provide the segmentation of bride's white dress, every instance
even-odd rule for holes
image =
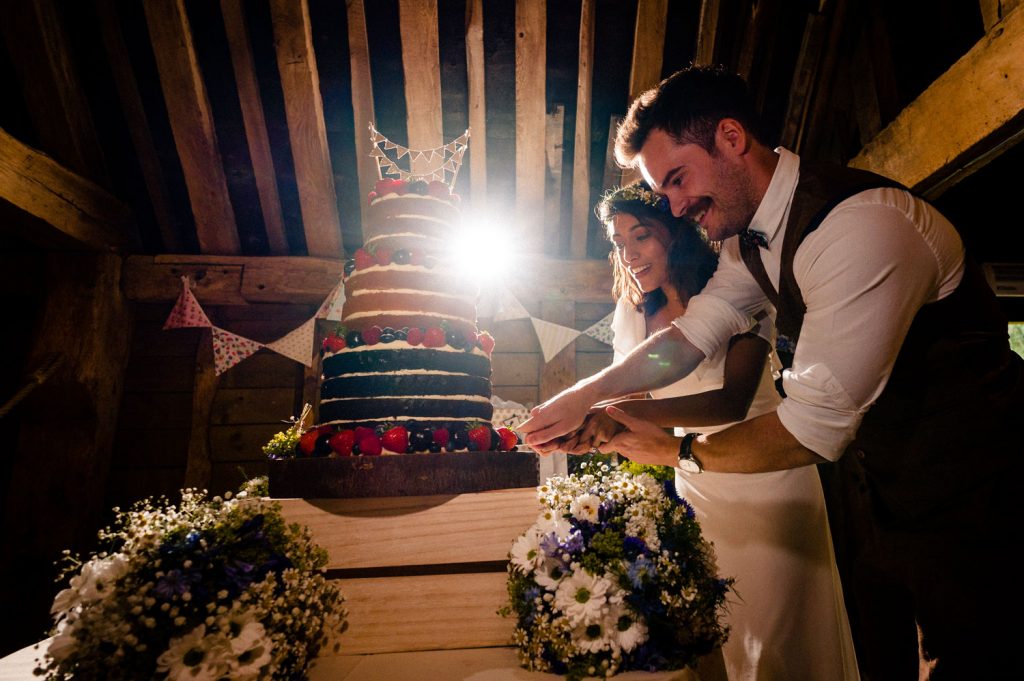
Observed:
[[[732,632],[723,650],[729,681],[762,680],[808,681],[857,680],[859,676],[832,547],[820,479],[813,465],[790,470],[755,474],[703,473],[689,476],[676,468],[676,484],[679,494],[693,505],[704,536],[714,544],[720,574],[736,579],[726,618]],[[686,378],[651,394],[655,397],[681,396],[722,388],[726,348],[704,362]],[[612,323],[616,363],[646,337],[645,317],[626,301],[619,300]],[[780,400],[767,365],[747,418],[752,418],[773,410]],[[754,331],[772,343],[772,321],[765,320]],[[694,428],[706,434],[724,429],[728,425]]]

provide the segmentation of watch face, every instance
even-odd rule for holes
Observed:
[[[678,467],[684,472],[693,474],[701,472],[701,469],[697,462],[691,458],[681,458],[678,462]]]

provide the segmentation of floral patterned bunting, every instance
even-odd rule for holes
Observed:
[[[218,376],[253,354],[264,345],[237,335],[214,326],[212,335],[215,364],[215,372]]]
[[[304,365],[308,367],[312,367],[313,341],[316,318],[315,317],[308,320],[301,326],[279,339],[265,345],[269,349]]]
[[[198,327],[203,328],[211,327],[212,323],[201,307],[198,301],[193,294],[190,287],[190,279],[186,276],[182,276],[183,289],[177,300],[175,305],[164,324],[163,329]]]
[[[602,319],[583,331],[584,334],[601,342],[608,345],[612,345],[614,335],[611,328],[611,323],[614,312],[607,315]]]

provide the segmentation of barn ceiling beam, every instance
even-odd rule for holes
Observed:
[[[183,0],[154,0],[143,5],[176,148],[179,155],[195,223],[198,240],[203,253],[240,253],[240,244],[233,207],[230,202],[226,177],[216,136],[212,110],[201,73],[188,19]]]
[[[999,152],[1024,136],[1024,46],[1024,11],[1018,8],[993,27],[975,46],[908,106],[853,159],[849,165],[875,171],[894,179],[932,198],[982,167]]]
[[[65,168],[48,156],[22,143],[0,129],[0,200],[53,228],[50,235],[28,234],[23,236],[48,242],[54,234],[70,238],[76,243],[92,250],[120,250],[132,245],[126,234],[130,220],[130,209],[97,185]]]
[[[137,255],[126,258],[123,280],[124,293],[129,300],[141,302],[168,302],[176,299],[182,290],[181,277],[188,276],[194,284],[193,292],[201,303],[214,305],[240,305],[256,303],[320,304],[341,278],[344,261],[311,257],[212,256],[194,255],[173,255],[145,256]],[[610,295],[611,273],[606,260],[563,260],[531,256],[529,261],[517,266],[517,278],[507,286],[517,296],[530,299],[607,303]]]

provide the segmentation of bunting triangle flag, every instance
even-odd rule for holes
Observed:
[[[263,346],[259,343],[242,337],[214,326],[212,330],[215,367],[215,372],[218,376],[253,354]]]
[[[498,299],[497,308],[494,317],[494,321],[499,321],[526,318],[530,317],[529,313],[513,294],[506,288],[502,288]]]
[[[265,345],[265,347],[293,360],[303,364],[308,367],[312,367],[313,342],[316,317],[309,319],[302,325],[281,338]]]
[[[213,326],[211,322],[192,293],[188,277],[182,275],[183,289],[177,300],[175,305],[164,324],[162,329],[197,327],[204,328]]]
[[[546,362],[550,361],[566,346],[577,338],[582,333],[574,329],[531,317],[531,321],[538,338]]]
[[[326,319],[334,321],[340,321],[343,305],[346,299],[344,291],[344,280],[339,280],[335,287],[324,301],[315,315],[315,319]]]
[[[615,312],[611,312],[602,319],[583,331],[584,334],[601,342],[608,345],[612,345],[614,335],[611,328],[611,322]]]

